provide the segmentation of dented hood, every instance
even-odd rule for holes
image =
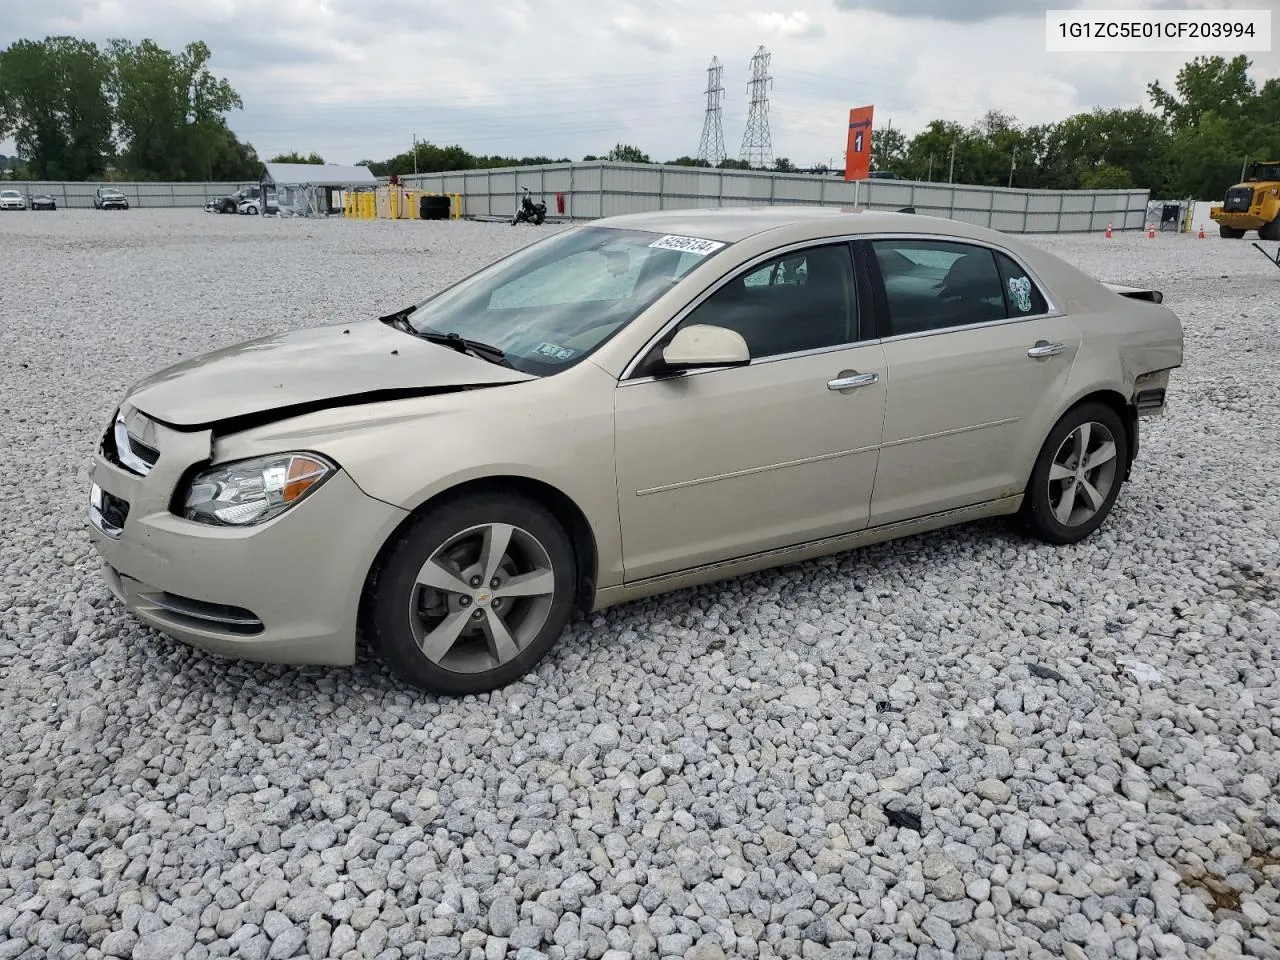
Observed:
[[[249,341],[180,362],[134,384],[126,401],[152,418],[179,428],[195,428],[272,412],[303,411],[322,407],[526,381],[536,377],[421,340],[376,320],[300,330]]]

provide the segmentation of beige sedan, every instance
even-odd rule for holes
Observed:
[[[214,653],[290,663],[351,664],[359,629],[406,680],[431,691],[459,694],[498,688],[536,667],[572,616],[653,594],[985,517],[1016,513],[1034,536],[1063,545],[1088,537],[1109,515],[1138,451],[1138,418],[1163,412],[1169,372],[1182,364],[1182,327],[1156,291],[1102,284],[1036,247],[987,229],[914,215],[772,207],[652,213],[600,220],[546,237],[423,302],[386,317],[260,339],[183,362],[133,386],[112,418],[93,463],[89,518],[109,586],[139,618],[160,631]]]

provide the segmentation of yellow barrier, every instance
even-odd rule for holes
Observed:
[[[460,193],[440,194],[403,188],[393,189],[388,185],[379,187],[372,191],[345,191],[343,198],[343,216],[348,219],[421,219],[421,199],[426,196],[448,196],[450,200],[450,219],[462,219],[463,201]]]

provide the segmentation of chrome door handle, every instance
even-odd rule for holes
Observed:
[[[1028,349],[1027,353],[1028,357],[1035,358],[1040,358],[1054,356],[1063,352],[1065,348],[1064,344],[1056,342],[1038,341],[1035,345]]]
[[[877,373],[872,372],[836,378],[828,381],[827,386],[829,390],[839,391],[868,385],[878,382],[879,377]]]

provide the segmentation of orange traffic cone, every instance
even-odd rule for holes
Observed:
[[[1206,238],[1205,231],[1202,223],[1199,228],[1198,239],[1202,240]]]
[[[1154,226],[1148,223],[1148,230],[1147,235],[1148,239],[1154,239],[1156,236],[1156,232]]]
[[[1108,223],[1104,234],[1104,238],[1111,239],[1113,235],[1112,224]]]

